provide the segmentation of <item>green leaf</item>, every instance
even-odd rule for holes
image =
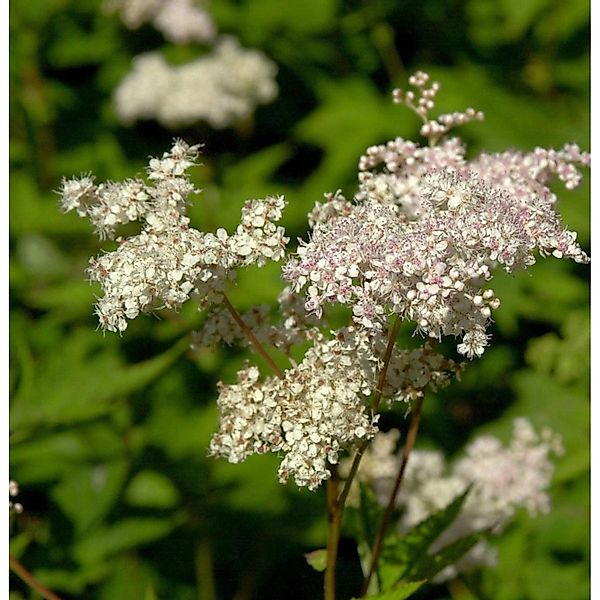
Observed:
[[[59,483],[52,489],[52,497],[65,514],[75,523],[75,536],[80,536],[91,527],[98,524],[113,506],[124,482],[128,469],[127,461],[122,460],[112,462],[80,466],[69,469]]]
[[[11,472],[18,473],[19,482],[37,484],[46,483],[69,476],[69,471],[86,462],[102,463],[117,460],[124,457],[127,451],[122,434],[106,423],[80,424],[76,429],[37,435],[31,439],[12,443],[10,452]]]
[[[304,555],[308,564],[315,570],[319,572],[325,571],[327,562],[327,549],[319,549],[308,553]]]
[[[467,553],[473,547],[484,539],[484,532],[478,532],[467,536],[445,546],[439,551],[432,555],[423,556],[421,560],[414,564],[407,576],[409,579],[429,580],[445,568],[455,563]]]
[[[404,600],[410,597],[419,589],[424,585],[425,581],[414,581],[410,582],[402,582],[395,586],[391,589],[384,592],[373,595],[369,595],[368,598],[375,600]]]
[[[129,484],[125,494],[126,501],[132,506],[162,508],[170,508],[177,504],[179,497],[179,493],[168,477],[158,472],[149,470],[145,470],[135,475]]]
[[[244,32],[249,43],[260,45],[271,37],[276,35],[285,38],[293,34],[307,35],[320,33],[335,27],[338,0],[288,0],[283,3],[278,0],[247,0],[239,10],[238,17],[239,21],[253,24],[252,28],[246,28]]]
[[[395,533],[386,537],[379,563],[379,572],[382,589],[386,590],[405,577],[412,577],[415,572],[414,579],[421,579],[418,574],[424,560],[430,560],[429,548],[449,526],[454,520],[460,511],[470,490],[470,488],[458,496],[444,508],[434,513],[403,535]]]
[[[103,582],[98,596],[99,600],[113,600],[117,599],[150,600],[149,590],[153,589],[156,575],[145,561],[141,561],[138,556],[125,554],[115,559],[112,563],[112,567],[110,573]]]
[[[75,546],[72,553],[75,559],[82,564],[87,564],[99,562],[110,556],[134,547],[139,547],[159,539],[167,535],[181,522],[181,518],[157,518],[135,517],[122,520],[114,524],[99,528]]]
[[[360,485],[360,509],[359,509],[361,529],[361,534],[360,541],[366,541],[369,547],[372,548],[380,524],[383,516],[383,510],[377,501],[374,493],[371,487],[362,483]]]
[[[34,570],[34,575],[43,585],[54,591],[66,592],[80,597],[85,592],[85,588],[91,584],[97,583],[106,577],[108,569],[107,564],[99,564],[95,563],[74,569],[62,569],[58,568],[48,569],[42,568]]]
[[[10,425],[13,430],[22,430],[42,425],[51,426],[74,423],[98,417],[110,411],[112,403],[144,387],[166,370],[188,346],[187,340],[182,340],[161,355],[130,366],[123,364],[114,346],[110,353],[103,345],[103,337],[96,332],[81,329],[74,332],[65,339],[60,351],[47,356],[40,362],[32,380],[26,386],[21,386],[12,403]],[[65,377],[65,368],[69,373],[69,377]]]

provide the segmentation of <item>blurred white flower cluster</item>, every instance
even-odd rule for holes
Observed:
[[[339,194],[329,195],[325,204],[318,203],[308,216],[313,228],[306,243],[302,240],[297,253],[284,267],[284,276],[296,291],[305,293],[307,311],[320,316],[326,306],[336,303],[352,307],[356,325],[371,330],[382,327],[391,313],[416,323],[417,331],[437,340],[444,336],[462,337],[456,349],[469,358],[480,356],[488,344],[487,328],[500,301],[486,285],[497,267],[510,272],[530,266],[536,261],[533,252],[586,263],[590,260],[576,242],[576,234],[564,228],[556,211],[556,196],[548,186],[555,175],[571,190],[582,180],[577,165],[590,165],[590,156],[573,143],[558,151],[538,148],[530,153],[513,152],[483,154],[471,160],[465,159],[465,147],[458,138],[436,142],[452,127],[483,116],[472,109],[439,117],[437,122],[428,118],[439,83],[424,89],[429,77],[420,72],[410,79],[422,94],[418,103],[414,92],[395,92],[394,96],[419,114],[428,128],[421,133],[430,139],[429,148],[398,138],[381,146],[370,147],[359,162],[359,189],[352,203]]]
[[[107,0],[104,8],[109,12],[118,12],[126,25],[133,29],[149,22],[174,44],[201,43],[214,47],[208,53],[182,64],[171,64],[160,51],[146,52],[135,57],[130,71],[119,84],[113,95],[116,114],[125,125],[131,125],[140,120],[156,120],[164,127],[174,129],[204,122],[214,129],[221,129],[247,119],[259,105],[269,103],[277,96],[276,65],[260,51],[243,48],[234,36],[218,36],[217,28],[208,12],[193,0]]]
[[[197,192],[185,171],[195,163],[199,146],[189,146],[179,139],[161,159],[150,159],[147,181],[136,179],[118,183],[111,182],[96,185],[90,176],[63,181],[61,190],[63,211],[76,210],[79,215],[89,217],[101,238],[114,236],[116,226],[133,221],[141,222],[141,233],[127,238],[117,238],[118,248],[90,260],[90,279],[101,284],[105,295],[96,303],[96,313],[104,330],[121,332],[126,329],[128,320],[135,318],[141,312],[165,307],[177,308],[193,294],[201,304],[220,300],[225,283],[234,276],[233,268],[255,264],[262,267],[268,260],[281,260],[287,240],[283,228],[275,224],[281,217],[285,203],[283,197],[269,197],[263,200],[249,200],[243,208],[241,222],[234,234],[230,235],[222,228],[213,233],[201,232],[191,227],[185,213],[188,196]]]
[[[133,68],[115,90],[115,107],[120,118],[126,125],[142,119],[154,119],[167,128],[183,127],[203,120],[217,130],[248,117],[258,104],[266,104],[277,96],[276,67],[261,51],[243,49],[234,37],[224,37],[219,40],[211,53],[181,65],[171,65],[158,51],[139,55],[134,59]]]
[[[190,42],[210,42],[215,38],[217,30],[210,13],[203,8],[204,4],[193,0],[105,0],[104,9],[110,13],[119,13],[124,24],[131,29],[136,29],[146,23],[150,23],[165,36],[167,40],[179,44]]]
[[[397,505],[402,511],[399,526],[403,533],[447,505],[470,487],[467,497],[457,517],[435,542],[431,548],[432,553],[457,540],[475,532],[484,531],[499,533],[508,523],[519,509],[525,509],[532,515],[549,512],[550,504],[548,489],[554,468],[550,457],[562,454],[562,445],[559,437],[547,428],[539,435],[526,418],[514,420],[512,440],[505,446],[495,437],[488,435],[478,437],[466,447],[465,455],[449,466],[440,451],[413,450],[408,461],[401,490],[397,498]],[[379,502],[386,506],[401,460],[395,449],[400,433],[396,430],[376,435],[359,468],[357,480],[372,485]],[[438,581],[450,578],[461,572],[496,562],[496,552],[487,542],[478,542],[460,561],[436,576]],[[349,459],[342,462],[342,472],[349,472]],[[357,502],[357,496],[354,492],[352,501]]]

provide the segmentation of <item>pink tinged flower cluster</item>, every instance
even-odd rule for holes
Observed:
[[[335,339],[327,340],[321,335],[306,353],[301,363],[286,370],[283,378],[270,377],[260,382],[257,367],[249,367],[239,372],[237,385],[219,385],[220,430],[213,438],[210,445],[210,454],[227,458],[231,463],[238,463],[255,453],[275,452],[283,456],[278,472],[280,481],[285,483],[291,475],[298,486],[313,490],[330,477],[329,465],[338,463],[340,450],[360,441],[371,437],[376,433],[375,420],[366,407],[366,401],[373,390],[377,362],[370,352],[367,336],[350,328],[338,331]]]
[[[440,549],[446,545],[477,531],[488,530],[498,533],[509,523],[518,509],[526,509],[531,516],[549,511],[550,505],[548,490],[554,469],[551,456],[563,454],[561,439],[547,428],[539,435],[527,419],[522,418],[514,420],[512,439],[506,447],[497,438],[488,435],[477,438],[466,447],[465,456],[461,458],[449,469],[441,459],[438,464],[442,469],[425,480],[421,471],[421,458],[418,453],[412,456],[407,468],[404,492],[400,494],[399,504],[406,508],[400,527],[405,530],[423,519],[429,514],[447,505],[447,498],[451,499],[472,486],[461,511],[456,519],[434,544],[432,551]],[[496,562],[496,553],[488,543],[480,542],[456,564],[436,576],[439,581],[455,576],[459,572],[469,570]]]
[[[185,211],[189,196],[197,192],[185,172],[196,163],[198,149],[179,140],[159,159],[150,159],[147,182],[140,179],[96,185],[90,176],[63,182],[61,191],[63,211],[75,210],[82,216],[88,216],[101,237],[114,237],[117,225],[138,220],[142,228],[138,235],[117,239],[118,248],[90,260],[89,278],[101,284],[105,295],[96,303],[96,313],[103,328],[112,331],[125,331],[128,322],[142,312],[164,307],[177,308],[193,294],[203,303],[218,301],[228,280],[234,276],[233,268],[253,264],[264,265],[267,259],[280,260],[287,240],[282,229],[269,219],[279,219],[285,202],[281,197],[248,201],[242,212],[242,221],[236,233],[230,235],[222,228],[213,233],[205,233],[190,227]]]
[[[446,335],[463,336],[457,350],[470,358],[481,355],[488,343],[486,331],[493,310],[499,306],[499,299],[483,285],[492,278],[492,268],[500,266],[509,272],[535,263],[534,251],[587,263],[588,258],[576,242],[576,234],[563,228],[555,209],[555,197],[546,186],[550,175],[560,170],[568,183],[578,182],[573,161],[589,162],[588,157],[573,146],[559,152],[537,151],[529,155],[512,155],[514,168],[506,172],[502,182],[491,176],[490,162],[508,160],[507,155],[485,156],[471,163],[461,162],[458,146],[451,146],[451,159],[445,167],[420,171],[413,166],[432,154],[428,152],[409,164],[388,154],[382,159],[398,168],[383,173],[387,180],[378,179],[376,174],[362,185],[352,209],[344,205],[344,212],[315,222],[310,241],[300,243],[297,256],[284,265],[284,274],[296,291],[305,290],[307,311],[320,315],[326,303],[339,303],[351,306],[356,324],[368,328],[379,327],[390,311],[415,322],[419,331],[436,338]],[[412,178],[415,188],[407,196],[393,192],[394,182]],[[378,151],[372,151],[370,164],[377,164]]]

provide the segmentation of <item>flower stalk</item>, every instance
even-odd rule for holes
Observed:
[[[362,593],[363,597],[367,592],[372,577],[376,569],[378,560],[380,556],[384,537],[396,504],[396,499],[400,489],[410,454],[414,446],[418,432],[423,408],[424,396],[422,396],[417,399],[414,411],[413,411],[405,444],[404,445],[401,464],[381,522],[376,535],[371,554],[371,562],[369,571],[363,583]]]
[[[16,558],[11,554],[9,554],[9,561],[10,569],[31,588],[39,594],[46,600],[61,600],[61,598],[53,592],[42,585],[24,565]]]
[[[330,465],[331,476],[327,483],[328,532],[327,551],[327,562],[325,576],[325,600],[335,600],[335,571],[343,511],[353,480],[357,472],[363,455],[369,444],[369,440],[367,439],[362,442],[357,451],[349,474],[346,479],[341,493],[337,496],[339,479],[337,471],[337,465]],[[382,366],[379,375],[372,406],[372,416],[376,415],[382,398],[386,377],[397,335],[402,321],[397,317],[390,333],[387,344]]]

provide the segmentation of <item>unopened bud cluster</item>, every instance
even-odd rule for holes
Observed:
[[[406,105],[420,116],[424,123],[420,130],[420,134],[434,142],[447,133],[453,128],[467,123],[471,121],[481,121],[485,118],[483,113],[470,107],[463,112],[454,112],[440,115],[435,119],[430,119],[429,114],[435,107],[435,98],[441,87],[439,83],[435,81],[426,87],[430,80],[429,74],[420,71],[409,77],[409,84],[418,91],[404,91],[399,88],[392,91],[394,103]]]

